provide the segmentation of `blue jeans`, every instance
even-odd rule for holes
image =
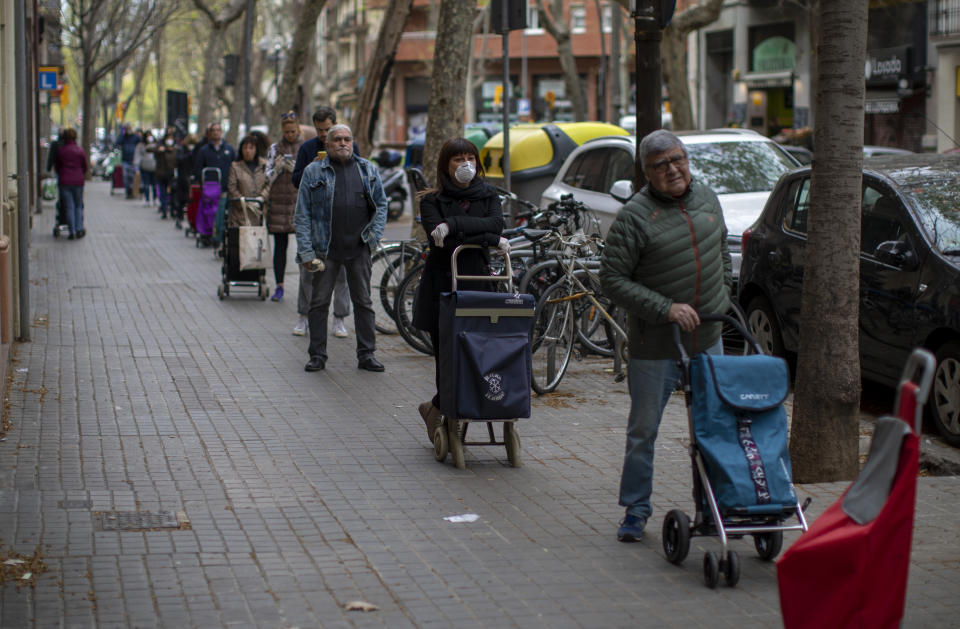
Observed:
[[[157,189],[159,202],[160,206],[159,210],[166,218],[168,208],[172,214],[173,209],[172,206],[172,200],[169,193],[170,191],[170,186],[171,182],[168,180],[163,180],[157,179]]]
[[[652,491],[653,467],[655,442],[664,409],[681,376],[679,362],[673,359],[653,360],[630,359],[628,365],[628,380],[631,404],[628,420],[625,457],[621,479],[619,504],[626,508],[626,513],[646,519],[652,514],[650,499]],[[706,353],[718,355],[722,353],[722,340],[707,349]]]
[[[122,166],[125,192],[127,197],[131,196],[133,192],[133,185],[136,169],[132,163],[124,162],[123,161]]]
[[[63,208],[63,212],[71,235],[76,235],[79,231],[83,229],[83,186],[65,185],[60,185],[60,200]]]

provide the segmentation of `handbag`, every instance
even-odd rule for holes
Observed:
[[[240,270],[255,270],[266,269],[269,257],[269,245],[267,228],[262,223],[262,214],[253,209],[248,209],[245,201],[241,198],[241,204],[246,224],[238,227],[239,263]],[[260,215],[261,219],[259,224],[251,225],[247,219],[247,211]]]

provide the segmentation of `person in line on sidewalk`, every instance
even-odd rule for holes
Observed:
[[[266,160],[266,172],[269,183],[268,203],[268,232],[274,236],[274,248],[273,265],[276,288],[271,300],[277,302],[282,301],[284,294],[284,283],[289,237],[294,231],[293,219],[297,197],[297,189],[292,182],[292,173],[297,153],[303,141],[297,114],[291,111],[281,115],[281,140],[270,147]]]
[[[328,313],[335,282],[342,268],[346,267],[347,281],[353,306],[357,343],[358,368],[378,372],[384,371],[384,366],[373,357],[376,348],[375,316],[370,295],[372,264],[371,252],[377,247],[386,223],[387,203],[378,168],[369,161],[354,155],[352,130],[343,124],[331,127],[328,134],[328,156],[307,166],[299,189],[295,215],[295,225],[298,249],[297,261],[312,272],[312,296],[308,316],[310,333],[309,360],[305,367],[306,372],[325,369]]]
[[[125,193],[125,199],[134,199],[134,179],[136,168],[134,165],[134,158],[137,146],[142,142],[139,134],[133,132],[130,124],[123,125],[121,133],[117,137],[115,143],[121,152],[121,165],[123,172],[123,177]]]
[[[176,229],[181,229],[186,207],[190,202],[190,191],[193,175],[195,171],[196,149],[198,139],[195,134],[190,133],[185,137],[176,154],[176,177],[174,201],[173,207]]]
[[[161,219],[167,219],[168,211],[172,214],[171,190],[176,171],[177,161],[177,149],[175,136],[172,130],[168,130],[160,142],[155,145],[154,154],[156,158],[156,177]]]
[[[439,348],[439,295],[452,289],[451,257],[454,249],[461,244],[477,244],[500,248],[509,253],[509,242],[501,236],[504,225],[500,200],[496,189],[483,180],[484,173],[476,146],[461,136],[444,142],[438,157],[435,187],[424,192],[420,202],[422,225],[429,238],[430,247],[415,299],[413,321],[415,327],[428,333],[434,348]],[[436,392],[432,399],[419,405],[419,411],[426,425],[429,440],[432,444],[434,429],[440,425],[441,415],[439,408],[440,364],[439,351],[434,351]],[[489,275],[489,258],[487,248],[466,250],[458,256],[458,272],[462,274]],[[458,283],[458,288],[473,290],[490,290],[491,284],[476,283]]]
[[[231,165],[237,158],[237,153],[233,146],[223,140],[223,128],[221,124],[216,122],[210,124],[207,130],[205,143],[197,149],[195,169],[195,180],[202,183],[202,172],[204,168],[209,167],[217,168],[220,173],[221,194],[216,215],[220,218],[218,224],[219,228],[215,228],[211,244],[219,244],[222,234],[223,223],[222,218],[226,213],[227,183]]]
[[[61,134],[61,145],[58,150],[55,160],[55,168],[58,178],[60,200],[70,233],[68,239],[82,238],[85,234],[83,215],[83,191],[88,165],[88,161],[85,152],[77,143],[77,133],[75,129],[67,128]]]
[[[154,206],[156,190],[156,178],[155,176],[157,165],[155,154],[157,145],[153,136],[148,130],[144,135],[141,143],[137,145],[135,152],[134,163],[139,169],[140,174],[141,186],[144,196],[145,201],[144,206]]]
[[[313,113],[312,120],[317,136],[303,142],[298,150],[296,163],[292,175],[293,186],[299,188],[304,169],[312,162],[321,160],[326,154],[326,138],[328,131],[336,122],[336,111],[329,107],[321,106]],[[350,296],[347,287],[345,267],[337,279],[334,290],[334,320],[332,328],[334,335],[340,339],[350,336],[344,321],[350,314]],[[293,330],[293,335],[304,336],[308,327],[307,315],[311,298],[312,281],[307,271],[301,265],[300,270],[300,285],[298,297],[298,309],[299,319]],[[359,150],[354,142],[354,153],[359,157]]]
[[[251,197],[265,199],[268,185],[264,159],[259,155],[258,143],[255,137],[247,134],[241,141],[239,154],[237,158],[231,165],[227,186],[227,194],[229,199],[238,199],[242,197]],[[260,220],[259,216],[254,213],[250,207],[244,208],[244,204],[240,200],[230,201],[230,210],[227,222],[227,227],[237,227],[243,225],[258,224]],[[261,203],[260,212],[265,209]]]
[[[727,231],[718,198],[709,186],[691,178],[686,150],[680,139],[669,131],[659,130],[646,135],[640,143],[640,157],[648,183],[622,208],[607,235],[600,272],[603,293],[628,313],[629,360],[628,381],[631,400],[626,437],[626,446],[618,503],[627,509],[616,534],[621,542],[638,542],[652,512],[651,501],[655,441],[663,411],[679,378],[678,353],[672,339],[671,324],[679,325],[686,350],[692,356],[702,352],[722,354],[721,323],[701,323],[698,312],[723,313],[728,309],[732,284],[732,264],[727,243]]]

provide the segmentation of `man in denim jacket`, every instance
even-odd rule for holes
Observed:
[[[306,166],[299,188],[294,220],[298,247],[297,261],[311,272],[312,294],[308,316],[310,335],[308,371],[322,371],[326,364],[327,320],[333,289],[341,268],[345,268],[352,302],[357,339],[358,368],[378,372],[384,371],[384,366],[375,359],[375,316],[370,295],[371,253],[382,237],[387,215],[387,203],[377,167],[370,162],[353,154],[353,137],[349,126],[340,124],[332,127],[327,134],[327,156]]]

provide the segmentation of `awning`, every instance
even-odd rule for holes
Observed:
[[[748,89],[752,89],[782,87],[792,87],[793,83],[793,71],[787,71],[769,72],[763,73],[759,72],[747,73],[743,75],[743,81]]]

